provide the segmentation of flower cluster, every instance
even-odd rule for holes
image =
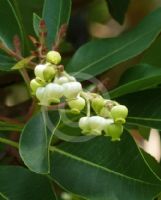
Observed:
[[[105,99],[102,96],[95,93],[87,92],[83,91],[81,83],[77,81],[74,77],[68,74],[59,63],[61,62],[61,57],[59,53],[55,51],[50,51],[46,56],[46,63],[37,65],[34,71],[35,77],[30,83],[32,94],[36,96],[39,101],[39,104],[45,106],[49,106],[56,103],[60,103],[62,99],[65,101],[70,109],[72,113],[78,114],[82,111],[86,110],[86,116],[80,118],[79,122],[79,126],[83,134],[88,135],[102,135],[109,136],[113,139],[111,141],[120,140],[123,130],[123,125],[126,121],[126,118],[128,114],[128,110],[125,105],[121,105],[116,102],[111,100]]]

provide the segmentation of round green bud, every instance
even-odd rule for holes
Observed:
[[[63,95],[64,90],[62,86],[58,84],[54,83],[49,83],[45,88],[45,98],[48,100],[49,104],[54,103],[59,103],[60,101],[60,99]]]
[[[120,124],[111,124],[107,126],[106,126],[104,130],[105,132],[105,136],[110,136],[113,138],[110,140],[115,141],[120,141],[120,138],[123,132],[123,126]]]
[[[93,109],[96,113],[97,114],[99,114],[101,109],[103,108],[105,104],[105,100],[100,96],[98,96],[94,98],[91,100],[91,105]]]
[[[70,100],[68,102],[68,106],[70,107],[72,112],[76,114],[77,114],[81,113],[79,112],[83,110],[86,104],[86,101],[81,97],[77,97],[76,99]]]
[[[82,85],[78,82],[68,82],[70,83],[65,83],[62,85],[64,89],[64,96],[69,99],[76,98],[78,94],[82,91]]]
[[[32,90],[33,94],[35,94],[37,89],[40,87],[42,87],[42,83],[41,85],[36,79],[32,79],[30,82],[30,86]]]
[[[118,105],[114,106],[111,110],[111,115],[115,122],[118,123],[122,124],[126,122],[126,120],[125,120],[128,114],[128,110],[126,106],[122,105]]]
[[[60,56],[59,52],[55,51],[49,51],[46,56],[47,63],[48,62],[49,62],[53,64],[57,64],[56,65],[60,63],[61,61],[61,54]]]
[[[111,114],[107,107],[104,107],[100,110],[99,115],[102,117],[107,118],[111,118]]]
[[[54,67],[50,65],[46,65],[48,66],[44,69],[43,74],[45,82],[46,81],[51,81],[54,77],[56,73],[56,71]]]

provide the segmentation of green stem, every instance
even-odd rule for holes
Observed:
[[[0,142],[5,144],[9,145],[18,149],[19,148],[19,144],[16,142],[9,140],[5,138],[0,137]]]

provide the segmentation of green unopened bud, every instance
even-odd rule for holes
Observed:
[[[54,77],[56,73],[56,71],[53,66],[48,65],[44,70],[43,72],[44,80],[49,81],[51,81]]]
[[[63,96],[63,92],[64,90],[62,86],[58,84],[54,83],[49,83],[45,88],[45,98],[48,100],[49,104],[52,103],[58,103],[60,102],[60,98]]]
[[[96,113],[97,114],[99,114],[101,109],[103,108],[105,104],[105,100],[100,96],[96,96],[98,97],[93,98],[91,104],[91,105],[93,109]]]
[[[128,114],[128,110],[126,106],[122,105],[116,105],[118,106],[114,106],[111,110],[111,115],[115,122],[118,123],[123,124],[127,121],[125,120]]]
[[[72,112],[76,114],[77,114],[81,113],[79,112],[83,110],[86,104],[85,100],[81,97],[76,97],[78,98],[68,101],[69,108],[70,107]]]
[[[111,118],[111,114],[108,108],[107,107],[103,107],[100,111],[99,115],[105,118]]]
[[[60,56],[59,52],[55,51],[49,51],[46,56],[47,63],[48,62],[49,62],[53,64],[57,64],[56,65],[60,63],[61,61],[61,54]]]
[[[123,132],[123,126],[120,124],[112,124],[105,126],[104,130],[105,132],[105,136],[110,136],[113,138],[110,140],[115,141],[120,141],[120,138]]]
[[[42,87],[42,86],[36,79],[32,79],[30,83],[30,86],[32,90],[33,94],[35,94],[37,89],[40,87]]]
[[[68,82],[70,83],[65,83],[62,85],[64,89],[64,96],[69,99],[76,98],[78,94],[82,91],[82,87],[80,83],[78,82]]]

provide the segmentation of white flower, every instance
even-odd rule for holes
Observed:
[[[101,135],[102,131],[103,131],[105,124],[106,121],[105,118],[98,116],[94,116],[90,117],[89,121],[89,125],[91,130],[91,134],[97,135]]]
[[[36,66],[34,70],[35,76],[40,78],[40,79],[44,80],[44,76],[43,73],[46,67],[46,65],[42,64],[40,64]]]
[[[61,77],[56,77],[54,81],[54,83],[56,83],[62,85],[62,84],[70,82],[69,81],[69,79],[65,76],[59,76]]]
[[[49,64],[40,64],[36,66],[34,72],[35,72],[35,76],[42,80],[49,81],[51,81],[54,77],[56,72],[54,68],[54,66],[52,66]]]
[[[64,89],[64,96],[69,99],[76,98],[78,94],[82,91],[82,85],[78,82],[68,82],[70,83],[65,83],[62,85]]]
[[[45,88],[45,97],[48,101],[50,103],[58,103],[60,102],[60,98],[63,96],[64,88],[60,85],[56,83],[49,83]]]
[[[49,105],[47,99],[45,97],[45,87],[39,87],[36,91],[36,95],[37,99],[41,102],[38,104],[42,105],[47,106]]]
[[[90,117],[81,117],[79,121],[79,126],[82,130],[82,134],[83,133],[87,134],[91,132],[90,131],[89,121]]]
[[[84,117],[80,118],[79,122],[79,126],[82,130],[82,133],[85,133],[93,135],[101,135],[105,125],[106,121],[103,117],[97,116],[94,116],[90,117]]]

